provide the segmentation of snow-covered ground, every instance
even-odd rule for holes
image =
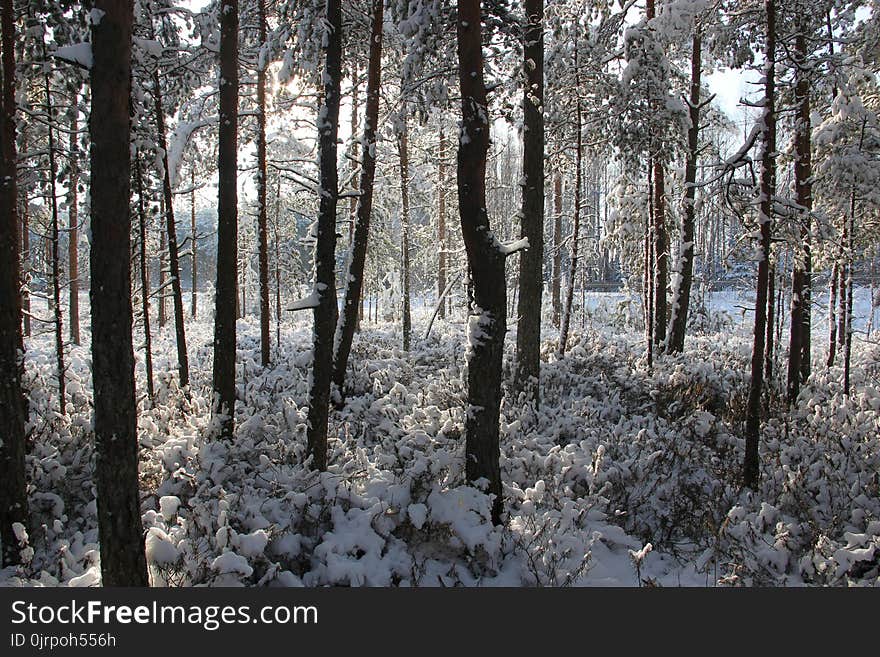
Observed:
[[[461,317],[435,323],[430,338],[404,353],[397,325],[365,323],[354,343],[346,407],[330,414],[330,471],[320,475],[303,467],[311,327],[309,313],[297,313],[282,325],[282,341],[268,370],[259,366],[259,324],[253,316],[239,322],[237,433],[233,444],[209,442],[212,325],[207,294],[200,320],[187,322],[192,384],[187,392],[177,388],[173,326],[157,331],[153,343],[157,385],[156,405],[140,397],[141,490],[148,559],[154,585],[376,585],[426,586],[645,585],[670,586],[848,584],[880,584],[880,334],[863,335],[869,308],[867,289],[857,291],[852,397],[842,395],[842,367],[824,368],[827,328],[819,298],[814,329],[814,373],[796,410],[788,413],[775,393],[761,440],[761,491],[740,491],[738,479],[743,449],[742,428],[751,344],[750,300],[735,293],[715,293],[681,356],[660,358],[651,371],[644,365],[639,303],[620,294],[588,294],[585,318],[575,317],[569,353],[557,360],[552,327],[545,330],[541,407],[538,412],[510,390],[513,334],[509,334],[501,428],[507,525],[492,527],[488,497],[464,483],[463,442],[465,325]],[[29,468],[33,559],[25,568],[0,570],[0,584],[92,586],[100,582],[92,449],[88,296],[83,294],[84,345],[68,348],[68,413],[57,413],[53,337],[48,333],[28,340],[26,380],[31,400]],[[423,336],[432,309],[420,307],[414,317],[414,335]],[[136,338],[138,390],[145,390],[141,336]]]

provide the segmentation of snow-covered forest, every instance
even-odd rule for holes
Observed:
[[[0,146],[0,586],[877,586],[880,573],[880,12],[869,0],[64,0],[3,0]]]

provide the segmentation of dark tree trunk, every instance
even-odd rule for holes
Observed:
[[[833,265],[830,283],[829,298],[829,352],[826,367],[830,368],[833,366],[836,354],[837,342],[837,319],[836,315],[839,273],[839,264],[836,259]]]
[[[71,111],[69,151],[68,225],[68,269],[69,291],[69,336],[72,343],[77,345],[81,343],[80,330],[79,295],[78,236],[78,186],[79,182],[78,115],[78,93],[74,98],[74,106]]]
[[[150,285],[147,259],[146,202],[144,190],[140,154],[136,151],[134,155],[135,167],[135,179],[137,188],[138,202],[139,254],[140,273],[142,293],[141,297],[145,344],[145,361],[147,392],[151,405],[154,401],[155,397],[153,378],[152,347],[149,307]]]
[[[66,403],[65,382],[66,370],[64,354],[63,327],[61,300],[61,278],[60,265],[59,222],[56,183],[57,173],[54,124],[55,114],[51,94],[49,77],[47,73],[44,77],[44,89],[46,102],[49,172],[49,179],[47,183],[47,189],[50,195],[50,207],[51,215],[50,238],[49,242],[52,285],[52,307],[54,318],[54,326],[59,402],[59,410],[61,414],[65,413]]]
[[[91,70],[92,105],[90,119],[91,157],[91,219],[92,241],[90,249],[93,377],[94,387],[94,424],[97,459],[96,475],[103,586],[146,586],[148,582],[138,488],[138,460],[132,327],[130,252],[130,159],[131,55],[133,2],[96,0],[95,8],[103,12],[101,21],[92,26],[93,66]]]
[[[776,267],[772,254],[772,244],[771,242],[768,281],[767,304],[767,317],[765,343],[764,372],[764,382],[765,390],[772,382],[774,374],[774,358],[775,352],[774,331],[776,319],[776,306],[775,302],[776,288],[776,278],[777,274]]]
[[[29,337],[31,333],[31,309],[29,289],[31,264],[30,233],[29,224],[29,198],[26,188],[16,189],[20,201],[21,213],[21,238],[20,261],[22,291],[21,298],[21,314],[23,318],[23,327],[24,335]],[[21,137],[22,151],[26,153],[27,149],[27,137],[26,126],[21,127]]]
[[[382,0],[374,0],[372,10],[370,48],[367,75],[366,101],[361,172],[357,205],[357,213],[346,281],[343,310],[337,326],[333,349],[332,381],[341,402],[344,393],[344,382],[363,291],[364,272],[366,259],[373,199],[374,182],[376,163],[376,133],[378,122],[381,76],[383,5]],[[326,180],[328,184],[336,180],[335,165],[331,180],[330,164],[328,151],[327,171],[322,170],[322,180]],[[335,86],[335,111],[338,116],[339,79]],[[327,51],[329,68],[331,60],[341,60],[341,55]],[[322,135],[332,128],[334,136],[336,127],[326,125]],[[322,185],[322,189],[336,191],[336,183],[331,188]],[[332,109],[328,100],[327,109]],[[335,308],[335,294],[332,302]],[[331,7],[328,1],[328,14]]]
[[[746,418],[746,440],[743,470],[743,484],[749,488],[756,489],[759,477],[759,461],[758,450],[760,431],[760,411],[763,382],[763,373],[769,278],[770,270],[771,227],[776,186],[775,151],[776,147],[775,73],[776,43],[776,13],[775,0],[765,0],[767,38],[765,48],[765,89],[760,189],[761,197],[759,212],[760,234],[760,255],[757,274],[753,352],[751,363],[751,375]]]
[[[276,344],[276,349],[280,349],[281,325],[281,315],[282,311],[281,300],[281,275],[280,271],[281,267],[279,235],[280,211],[280,205],[281,177],[279,174],[276,185],[275,206],[275,212],[273,228],[274,248],[275,306]]]
[[[668,238],[665,223],[666,208],[665,187],[665,168],[659,159],[654,159],[654,211],[653,232],[654,240],[653,249],[655,266],[654,295],[654,344],[661,350],[666,340],[667,318],[667,301],[666,292],[668,277]]]
[[[312,383],[309,395],[307,441],[313,469],[323,471],[327,469],[327,441],[330,389],[333,366],[334,333],[337,313],[337,302],[335,284],[336,214],[338,199],[337,143],[342,69],[342,28],[340,0],[326,0],[326,35],[323,98],[318,127],[319,133],[320,199],[315,256],[315,289],[318,299],[314,310]],[[357,310],[356,297],[352,297],[350,306],[346,298],[345,313],[355,319]]]
[[[810,243],[812,200],[812,185],[810,111],[810,82],[806,69],[807,46],[803,20],[795,40],[796,75],[795,100],[797,111],[797,123],[794,137],[796,156],[794,167],[795,179],[794,183],[800,226],[800,244],[795,247],[795,259],[792,275],[792,294],[790,310],[790,331],[787,382],[787,398],[790,405],[798,398],[801,384],[808,378],[810,372],[811,292],[810,285],[812,263]]]
[[[437,292],[438,304],[438,315],[441,319],[446,317],[446,309],[447,303],[443,296],[447,286],[447,244],[446,211],[446,187],[447,181],[446,162],[449,146],[448,140],[443,125],[444,118],[441,114],[439,132],[438,169],[438,220],[437,224],[438,258]]]
[[[22,342],[19,235],[17,199],[16,107],[15,90],[15,18],[12,0],[2,0],[0,4],[2,63],[2,95],[0,99],[0,201],[0,425],[3,429],[3,438],[0,442],[0,542],[2,546],[1,567],[17,563],[19,559],[18,543],[13,528],[13,522],[28,526],[25,455],[25,406],[21,376]]]
[[[644,236],[643,296],[645,311],[645,319],[647,362],[649,368],[653,367],[654,345],[654,295],[655,291],[654,282],[656,276],[655,261],[654,221],[655,217],[653,189],[653,167],[651,158],[649,156],[647,166],[647,189],[648,211],[646,219],[646,227]]]
[[[523,237],[529,239],[529,248],[520,254],[519,290],[519,316],[517,332],[517,378],[520,389],[526,390],[537,404],[540,393],[540,354],[543,281],[544,169],[544,131],[543,108],[544,84],[543,61],[543,0],[525,0],[526,25],[524,32],[524,65],[525,87],[523,97],[524,124],[523,147],[523,177],[521,221]]]
[[[577,272],[579,254],[581,197],[582,179],[583,142],[582,133],[582,113],[580,101],[578,97],[576,112],[576,167],[574,187],[573,220],[573,226],[570,267],[568,283],[564,305],[562,311],[558,350],[558,356],[562,357],[566,352],[571,316],[574,290]]]
[[[261,343],[261,362],[264,367],[268,366],[270,361],[270,302],[267,223],[266,115],[266,92],[266,66],[261,64],[257,73],[257,103],[258,107],[257,118],[258,128],[257,145],[258,167],[257,187],[258,205],[258,233]],[[266,12],[266,0],[258,0],[259,24],[259,38],[261,47],[266,43],[267,35]]]
[[[669,353],[681,353],[684,347],[693,277],[696,175],[698,160],[701,104],[700,103],[702,42],[700,28],[696,26],[692,41],[691,74],[691,83],[689,103],[689,116],[691,124],[688,131],[688,152],[685,170],[685,190],[683,202],[682,230],[679,260],[680,274],[671,309]]]
[[[402,293],[402,317],[403,351],[409,351],[411,340],[411,314],[410,281],[409,225],[410,214],[409,199],[409,177],[408,138],[406,118],[404,113],[402,130],[399,136],[398,146],[401,186],[401,241]]]
[[[654,267],[652,284],[653,306],[652,312],[653,324],[651,331],[653,338],[653,344],[662,349],[666,341],[667,321],[667,303],[666,292],[668,277],[668,238],[666,229],[665,168],[660,153],[653,144],[650,155],[653,162],[653,200],[651,222],[651,229],[653,241],[652,252]],[[656,15],[655,0],[646,0],[646,17],[648,21],[655,19]],[[662,108],[653,108],[657,111]],[[649,356],[649,362],[653,359]]]
[[[181,388],[189,385],[189,372],[184,319],[184,313],[180,275],[179,258],[175,216],[173,206],[173,196],[167,152],[166,139],[166,132],[158,66],[153,70],[153,95],[158,144],[162,154],[162,175],[165,218],[165,227],[167,232],[169,264],[173,301],[179,378]],[[150,20],[150,32],[153,37],[152,18]]]
[[[232,440],[234,430],[236,338],[238,263],[237,171],[238,115],[238,0],[222,0],[220,27],[220,93],[218,161],[219,190],[218,197],[218,234],[213,367],[214,411],[220,422],[219,437]]]
[[[195,177],[195,172],[194,168],[191,172],[190,208],[191,212],[191,248],[192,252],[191,261],[191,315],[193,319],[197,319],[197,310],[198,300],[197,296],[198,278],[198,253],[197,248],[198,244],[196,218]]]
[[[552,270],[552,294],[553,323],[558,329],[560,325],[561,303],[561,288],[562,236],[563,190],[563,178],[561,173],[557,172],[554,181],[554,216]]]
[[[499,422],[503,350],[506,327],[506,305],[505,256],[491,231],[486,206],[485,174],[490,130],[481,45],[481,13],[479,0],[458,0],[457,46],[459,62],[459,79],[462,101],[462,130],[457,159],[458,204],[464,242],[471,273],[474,306],[469,321],[470,342],[468,353],[468,411],[466,415],[466,474],[468,482],[474,484],[481,480],[488,483],[487,492],[493,495],[492,520],[500,525],[503,505],[500,467]]]

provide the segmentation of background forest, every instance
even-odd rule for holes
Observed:
[[[0,122],[0,585],[266,586],[877,585],[880,580],[880,212],[880,17],[872,0],[236,0],[2,1],[2,108]]]

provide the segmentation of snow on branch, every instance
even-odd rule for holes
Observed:
[[[520,251],[528,249],[530,247],[528,238],[523,238],[510,243],[498,245],[500,252],[505,256],[509,256]]]
[[[305,297],[296,301],[287,308],[288,311],[297,311],[317,308],[320,304],[320,295],[318,291],[314,291]]]
[[[87,70],[91,70],[93,63],[93,55],[90,42],[81,43],[60,47],[56,49],[53,55],[57,59],[71,63]]]

